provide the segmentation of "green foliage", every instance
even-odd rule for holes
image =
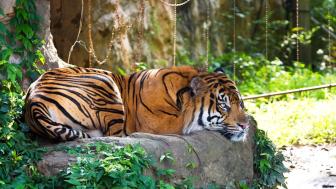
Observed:
[[[143,170],[150,167],[153,163],[152,159],[147,155],[143,148],[138,145],[133,146],[127,145],[124,147],[112,147],[103,143],[97,143],[93,144],[90,144],[85,147],[79,147],[67,151],[70,153],[76,155],[77,161],[68,168],[62,175],[61,180],[65,180],[64,186],[67,188],[141,188],[155,188],[156,184],[155,180],[151,177],[143,175]]]
[[[76,147],[74,148],[66,147],[67,152],[77,157],[77,161],[71,165],[57,178],[57,182],[62,186],[68,188],[141,188],[145,189],[149,188],[172,189],[190,189],[194,188],[193,185],[192,178],[186,178],[180,183],[173,185],[166,182],[171,177],[175,174],[175,170],[171,169],[163,169],[159,168],[157,162],[152,159],[144,150],[140,145],[127,145],[124,147],[113,146],[103,143],[93,143],[83,147]],[[171,162],[175,159],[172,156],[171,152],[167,152],[158,160]],[[143,175],[144,169],[150,169],[154,171],[158,179],[155,180],[153,177]]]
[[[163,162],[165,160],[173,162],[175,162],[175,158],[173,156],[172,152],[168,151],[170,152],[165,152],[162,156],[161,154],[160,161],[161,162]]]
[[[38,27],[38,18],[36,14],[34,1],[26,0],[17,0],[14,10],[16,15],[10,21],[11,30],[8,30],[6,26],[0,22],[0,74],[1,78],[0,89],[0,164],[0,188],[6,187],[7,188],[33,188],[41,186],[35,183],[42,180],[49,182],[47,178],[43,178],[37,171],[34,164],[39,158],[43,150],[37,149],[37,145],[33,142],[25,135],[24,131],[27,130],[25,124],[18,121],[22,115],[23,99],[22,101],[23,93],[20,84],[23,78],[23,70],[25,70],[25,75],[31,78],[35,78],[38,74],[36,67],[36,62],[45,62],[42,54],[38,49],[42,44],[36,34]]]
[[[257,178],[254,182],[254,187],[259,188],[276,188],[279,186],[286,187],[284,173],[288,171],[286,167],[283,165],[284,157],[281,152],[277,151],[275,146],[263,130],[257,129],[255,137],[256,145],[256,153],[254,159],[254,163],[255,173],[257,174]],[[242,188],[246,188],[246,186],[242,184]]]
[[[189,162],[184,166],[187,166],[185,167],[189,169],[193,169],[197,168],[197,164],[195,162],[191,161]]]
[[[312,26],[315,27],[322,27],[313,37],[312,42],[312,52],[316,52],[316,59],[321,62],[321,68],[325,67],[328,69],[335,68],[336,62],[336,57],[334,53],[336,52],[336,47],[335,38],[329,38],[329,30],[331,33],[335,33],[336,25],[336,5],[335,1],[331,0],[323,0],[319,1],[311,1],[311,8],[312,6],[311,15],[313,19]],[[329,50],[332,50],[331,54],[329,54]]]
[[[317,26],[307,31],[303,30],[305,29],[301,27],[295,27],[290,30],[283,38],[283,39],[280,44],[280,49],[281,55],[280,53],[279,57],[283,62],[287,62],[287,64],[292,63],[293,57],[296,57],[297,49],[297,44],[298,42],[300,46],[310,45],[312,43],[312,39],[314,35],[320,28],[321,27]],[[307,65],[312,63],[308,62],[310,63],[306,63]]]

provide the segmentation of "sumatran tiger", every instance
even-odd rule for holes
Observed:
[[[245,138],[248,128],[248,118],[244,111],[244,105],[235,83],[221,72],[207,73],[200,72],[193,68],[184,66],[161,69],[156,69],[141,71],[127,76],[123,76],[99,69],[77,67],[73,68],[61,68],[48,71],[42,75],[30,86],[27,92],[25,102],[25,118],[32,131],[40,135],[63,141],[101,136],[126,136],[136,132],[144,132],[158,134],[188,134],[196,131],[207,130],[217,131],[232,141],[240,141]]]

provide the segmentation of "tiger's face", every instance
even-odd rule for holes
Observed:
[[[191,82],[191,87],[195,96],[194,96],[196,111],[199,110],[194,122],[195,124],[197,120],[198,129],[195,127],[193,128],[197,130],[210,130],[219,132],[231,141],[241,141],[245,139],[248,131],[248,118],[245,112],[244,104],[240,94],[236,87],[234,82],[230,80],[222,73],[213,73],[211,74],[205,74],[195,78]]]

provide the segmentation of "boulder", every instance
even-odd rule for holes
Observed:
[[[83,139],[71,142],[62,143],[51,147],[54,150],[45,154],[42,159],[38,164],[39,171],[48,176],[54,175],[65,169],[70,163],[75,162],[77,158],[57,149],[61,149],[59,145],[71,147],[86,145],[90,143],[101,142],[108,144],[122,146],[128,144],[140,144],[146,151],[149,154],[157,160],[167,152],[171,152],[176,161],[170,162],[163,161],[160,165],[163,168],[167,168],[176,170],[174,177],[168,182],[175,183],[180,183],[180,181],[191,176],[198,179],[194,179],[194,186],[200,187],[210,183],[215,183],[219,185],[225,185],[231,182],[243,180],[252,181],[253,175],[254,135],[256,126],[256,122],[252,120],[248,135],[245,141],[241,142],[233,142],[228,140],[219,133],[211,131],[203,131],[188,135],[157,135],[145,133],[135,133],[128,137],[123,138],[115,137],[104,137],[88,139]],[[146,174],[153,175],[152,170],[146,170]],[[193,163],[193,169],[187,166],[188,163]]]

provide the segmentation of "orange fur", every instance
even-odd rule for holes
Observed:
[[[70,140],[90,137],[89,131],[94,130],[101,131],[104,136],[121,136],[128,135],[134,132],[144,132],[158,134],[186,134],[199,130],[219,130],[223,124],[223,131],[224,136],[227,128],[238,128],[237,123],[247,124],[245,113],[240,104],[241,100],[234,83],[228,79],[225,75],[216,73],[208,74],[199,72],[193,68],[184,66],[164,69],[157,69],[142,71],[125,77],[98,69],[82,68],[65,68],[48,71],[30,86],[26,98],[26,121],[33,131],[41,135],[60,140]],[[231,111],[218,108],[218,94],[228,95],[232,102],[224,106],[230,106]],[[215,124],[213,120],[217,120]]]

